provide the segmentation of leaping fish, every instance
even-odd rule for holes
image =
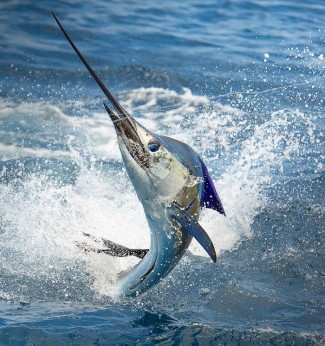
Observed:
[[[150,249],[130,249],[107,240],[103,241],[106,249],[98,250],[88,247],[89,251],[103,252],[115,256],[136,256],[143,259],[118,281],[118,297],[134,297],[146,291],[158,283],[167,276],[180,260],[194,237],[205,250],[214,262],[216,262],[216,254],[214,246],[210,238],[198,222],[200,212],[203,207],[214,209],[225,216],[224,209],[206,166],[198,154],[188,145],[172,138],[156,134],[148,130],[126,112],[102,82],[71,39],[54,13],[52,13],[58,25],[74,50],[102,90],[113,107],[115,112],[104,102],[104,107],[113,123],[116,132],[123,161],[138,198],[142,204],[150,230],[151,241]]]

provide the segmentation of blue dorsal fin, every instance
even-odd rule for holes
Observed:
[[[219,197],[212,180],[207,169],[207,168],[202,160],[203,159],[200,159],[202,167],[202,169],[204,177],[204,188],[203,197],[201,200],[201,206],[215,210],[222,214],[226,216],[222,203]]]

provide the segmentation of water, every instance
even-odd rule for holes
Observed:
[[[322,1],[192,1],[188,2],[132,1],[44,1],[36,3],[27,0],[4,2],[0,4],[0,270],[0,345],[43,344],[146,344],[312,345],[324,343],[324,227],[325,162],[324,130],[325,7]],[[142,247],[149,244],[149,232],[142,208],[124,170],[113,129],[101,104],[104,97],[71,49],[50,14],[53,9],[82,51],[122,105],[144,125],[155,132],[175,137],[191,145],[201,154],[210,169],[227,214],[227,219],[211,210],[204,210],[200,222],[214,241],[218,255],[218,262],[214,265],[195,242],[175,270],[158,286],[138,298],[116,302],[110,297],[118,273],[137,264],[137,259],[118,259],[100,254],[84,254],[74,243],[86,240],[82,231],[129,246]]]

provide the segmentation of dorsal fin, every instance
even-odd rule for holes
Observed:
[[[215,188],[214,184],[211,178],[207,168],[202,160],[203,159],[200,159],[202,167],[204,178],[204,188],[203,197],[201,200],[201,206],[215,210],[222,214],[226,216],[222,203]]]

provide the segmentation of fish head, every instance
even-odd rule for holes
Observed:
[[[188,167],[179,158],[173,151],[170,145],[168,137],[157,135],[148,130],[132,117],[125,113],[122,117],[118,117],[107,109],[105,107],[113,122],[117,134],[119,145],[124,163],[127,171],[139,198],[143,201],[154,201],[161,202],[173,200],[179,191],[183,189],[190,179],[191,173]]]
[[[115,129],[117,133],[120,148],[125,165],[131,180],[138,195],[142,202],[159,200],[158,202],[167,200],[168,201],[172,200],[187,183],[192,175],[188,165],[183,163],[187,161],[177,153],[182,152],[186,152],[189,147],[182,143],[163,136],[158,136],[148,130],[137,122],[134,118],[130,116],[113,96],[81,53],[61,24],[53,12],[54,18],[74,50],[106,96],[109,102],[113,105],[115,112],[104,103],[104,106],[114,124]],[[178,143],[175,149],[176,142]]]

